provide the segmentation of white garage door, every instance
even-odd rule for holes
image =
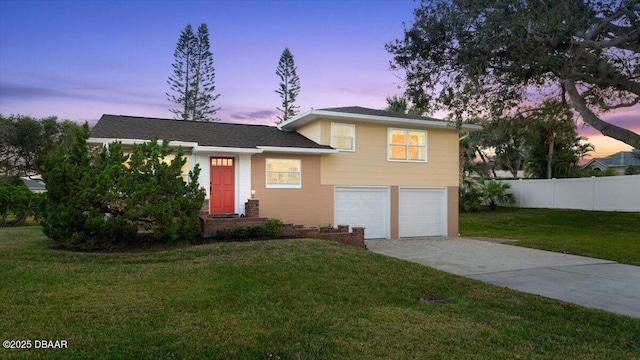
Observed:
[[[365,227],[365,239],[382,238],[388,238],[389,224],[389,190],[385,187],[335,187],[334,204],[334,215],[335,225],[349,225],[352,227]]]
[[[399,233],[400,237],[430,236],[442,236],[446,235],[447,214],[445,196],[445,189],[441,188],[399,188]]]

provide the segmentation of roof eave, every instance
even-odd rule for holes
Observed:
[[[602,166],[603,167],[611,167],[608,165],[603,163],[597,159],[592,159],[580,167],[584,169],[595,163],[596,163]]]
[[[146,143],[152,140],[147,139],[134,139],[112,138],[105,138],[91,137],[86,141],[91,144],[110,144],[116,141],[120,142],[124,145],[129,145]],[[176,147],[181,146],[184,148],[192,148],[198,146],[198,142],[173,141],[169,141],[169,146]],[[159,143],[163,140],[158,140]]]
[[[243,148],[231,147],[209,146],[195,146],[194,149],[194,153],[204,153],[204,152],[208,153],[231,154],[257,154],[262,152],[262,150],[258,148]]]
[[[363,114],[339,112],[320,110],[311,110],[287,120],[277,125],[278,129],[287,131],[295,130],[300,127],[312,122],[320,118],[335,119],[349,119],[377,123],[381,123],[403,125],[415,125],[433,128],[442,128],[455,129],[451,122],[444,121],[424,120],[404,118]],[[460,130],[469,131],[469,132],[482,130],[481,125],[467,124],[462,124]]]
[[[289,147],[265,146],[258,146],[257,148],[265,152],[293,153],[298,154],[329,154],[338,153],[339,151],[335,149],[321,148],[311,148]]]
[[[252,154],[261,153],[262,150],[255,148],[224,147],[220,146],[201,146],[196,142],[174,141],[169,141],[169,146],[175,147],[182,146],[180,147],[191,149],[195,152],[205,152],[227,154]],[[129,145],[146,143],[150,141],[145,139],[131,139],[109,138],[96,138],[92,137],[87,140],[88,143],[95,144],[110,144],[116,141],[120,142],[124,145]]]

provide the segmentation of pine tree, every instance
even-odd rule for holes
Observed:
[[[195,68],[194,81],[192,86],[194,93],[194,100],[195,104],[192,115],[192,120],[201,121],[216,121],[215,115],[219,108],[212,107],[212,102],[218,98],[220,94],[214,95],[215,87],[215,70],[213,64],[213,56],[210,50],[209,34],[207,26],[204,22],[198,27],[197,36],[197,44],[195,58],[197,62]]]
[[[181,106],[170,110],[178,119],[200,121],[217,121],[215,115],[219,108],[215,108],[212,103],[218,98],[220,94],[214,95],[215,87],[215,70],[213,64],[213,55],[210,50],[209,34],[207,25],[203,23],[198,28],[197,33],[193,33],[193,27],[189,23],[181,33],[174,54],[173,75],[168,78],[168,83],[175,94],[166,94],[169,101]]]
[[[293,56],[290,51],[286,46],[281,55],[276,73],[279,77],[281,81],[279,87],[275,92],[281,96],[282,100],[282,108],[278,108],[276,109],[283,112],[282,116],[277,118],[279,119],[278,123],[282,122],[296,115],[299,107],[294,105],[296,99],[300,91],[300,83],[297,74]]]

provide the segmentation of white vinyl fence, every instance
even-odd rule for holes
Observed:
[[[516,199],[515,207],[530,208],[551,208],[613,211],[640,212],[640,175],[628,175],[624,176],[598,177],[585,178],[530,180],[501,180],[511,185],[510,191],[515,195]]]

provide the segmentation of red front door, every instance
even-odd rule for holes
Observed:
[[[210,213],[215,214],[234,213],[234,193],[235,183],[234,158],[218,157],[212,157],[210,164]]]

